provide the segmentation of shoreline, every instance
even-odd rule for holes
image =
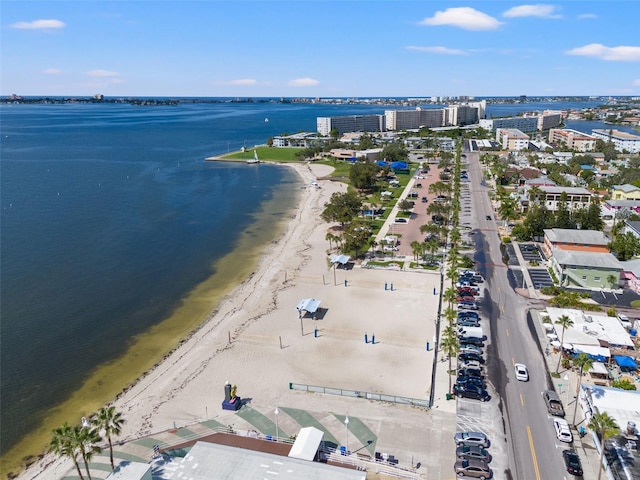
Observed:
[[[45,452],[53,429],[67,421],[73,424],[74,420],[69,420],[69,412],[79,412],[72,417],[87,416],[104,405],[113,404],[126,397],[129,392],[186,344],[216,316],[222,307],[233,296],[233,292],[250,282],[263,259],[271,250],[274,243],[279,242],[286,230],[288,222],[285,217],[273,230],[274,223],[271,219],[274,210],[285,208],[289,215],[298,208],[276,198],[267,202],[256,214],[257,220],[243,232],[235,247],[212,266],[214,273],[180,300],[180,305],[161,322],[143,333],[129,339],[130,346],[125,354],[99,366],[88,374],[87,379],[60,404],[41,413],[43,420],[37,428],[27,433],[15,444],[2,454],[2,478],[8,478],[9,473],[17,474],[17,478],[31,478],[30,471],[44,461],[44,468],[59,461]],[[293,168],[297,178],[293,183],[298,184],[302,179],[299,169]],[[300,194],[295,190],[296,204],[300,202]],[[240,269],[238,265],[238,258],[242,259]],[[275,202],[274,206],[269,207],[269,202]],[[25,461],[31,464],[25,469]]]
[[[292,383],[422,400],[430,398],[430,381],[435,352],[429,345],[434,335],[440,275],[436,273],[406,269],[370,269],[357,266],[336,271],[327,262],[332,254],[325,234],[333,224],[324,223],[319,215],[333,193],[346,191],[346,184],[320,179],[320,188],[308,188],[312,180],[324,178],[333,170],[328,165],[283,163],[294,168],[306,185],[277,239],[264,249],[257,265],[246,281],[234,288],[204,325],[114,403],[127,421],[120,436],[114,438],[114,445],[139,449],[142,443],[156,442],[157,435],[205,424],[227,425],[236,430],[264,429],[264,422],[273,421],[274,406],[285,412],[300,412],[324,424],[338,442],[344,444],[345,427],[341,420],[345,413],[370,429],[366,437],[347,435],[351,448],[394,452],[404,465],[414,464],[413,459],[427,457],[434,447],[424,434],[437,424],[434,434],[455,427],[455,402],[447,402],[447,374],[436,379],[434,409],[428,412],[424,408],[344,396],[315,394],[292,389]],[[57,479],[72,471],[72,463],[49,454],[20,475],[19,479]],[[221,410],[224,383],[238,385],[238,394],[246,403],[238,413]],[[313,319],[308,315],[300,317],[295,308],[301,298],[320,298],[322,314]],[[282,435],[295,435],[303,425],[288,413],[279,420]],[[450,450],[440,455],[448,466],[453,460]],[[259,415],[259,424],[248,422],[244,415]],[[375,335],[375,343],[363,341],[364,334]],[[151,458],[150,447],[139,458]],[[446,368],[446,363],[438,362],[438,370]],[[392,289],[384,288],[391,281]]]

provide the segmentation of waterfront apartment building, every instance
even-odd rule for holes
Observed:
[[[446,126],[461,126],[474,124],[478,122],[479,118],[479,108],[474,106],[466,105],[451,105],[445,109],[445,117],[444,122]]]
[[[329,135],[332,130],[337,130],[340,135],[349,132],[383,132],[386,130],[385,125],[385,115],[351,115],[349,116],[325,117],[317,117],[317,132],[321,135]]]
[[[620,152],[626,151],[630,153],[636,153],[640,152],[640,136],[616,130],[600,129],[592,129],[592,134],[595,138],[604,140],[606,142],[610,142],[614,144],[616,150]]]
[[[563,143],[568,149],[583,152],[593,151],[595,149],[596,137],[571,129],[551,129],[549,132],[549,142],[553,144]]]
[[[479,125],[486,130],[493,132],[495,132],[499,129],[516,129],[522,132],[535,132],[538,128],[538,117],[509,117],[507,118],[483,119],[479,119]]]
[[[504,149],[511,151],[516,151],[528,149],[530,137],[518,129],[508,128],[501,128],[496,131],[496,139]]]
[[[445,116],[445,109],[423,109],[419,107],[414,110],[392,110],[384,111],[386,130],[397,131],[416,129],[423,127],[432,128],[444,126]]]
[[[562,124],[563,115],[561,111],[557,111],[545,110],[542,114],[538,116],[538,125],[537,127],[539,131],[545,131],[558,126]]]

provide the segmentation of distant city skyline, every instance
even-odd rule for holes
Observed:
[[[640,3],[631,1],[566,1],[531,4],[505,1],[431,2],[401,1],[155,1],[7,1],[2,2],[0,95],[58,95],[252,97],[354,97],[561,96],[640,95],[640,37],[636,34]]]

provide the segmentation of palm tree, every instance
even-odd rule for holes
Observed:
[[[330,250],[334,249],[333,248],[332,246],[332,242],[335,238],[335,237],[331,232],[327,232],[325,239],[329,241],[330,246]]]
[[[566,329],[574,325],[573,320],[566,315],[562,315],[558,320],[553,323],[561,326],[562,330],[560,342],[560,354],[557,365],[556,369],[556,373],[558,373],[561,361],[562,355],[563,344],[563,340]]]
[[[448,326],[453,326],[454,324],[454,320],[456,319],[457,315],[457,310],[452,307],[453,306],[449,306],[444,310],[443,315],[443,317],[447,320],[448,324]]]
[[[605,412],[601,413],[597,413],[592,416],[588,425],[589,428],[598,434],[600,441],[600,456],[599,463],[600,467],[599,469],[598,480],[601,480],[602,468],[602,464],[605,448],[605,440],[619,433],[619,427],[614,419]]]
[[[422,246],[420,242],[416,240],[415,240],[410,243],[410,245],[414,258],[415,261],[418,262],[419,256],[422,250]]]
[[[575,426],[576,416],[579,396],[581,381],[584,372],[589,370],[593,366],[594,360],[585,353],[580,353],[574,358],[572,362],[573,366],[578,367],[580,373],[576,391],[576,399],[574,407],[573,421],[573,425]]]
[[[372,256],[376,256],[376,249],[379,244],[375,239],[373,241],[372,239],[370,246],[372,250]]]
[[[103,407],[95,414],[91,418],[91,424],[96,427],[100,431],[104,431],[104,434],[107,438],[109,446],[112,471],[115,467],[113,458],[112,435],[119,435],[125,422],[120,411],[118,413],[113,405],[108,407]]]
[[[452,286],[448,288],[443,292],[443,300],[447,302],[450,306],[454,304],[456,302],[458,295],[457,289]]]
[[[451,279],[451,285],[453,286],[457,282],[459,278],[459,274],[456,266],[452,265],[447,271],[446,273],[446,277],[450,279]]]
[[[449,384],[449,393],[451,393],[452,387],[452,381],[451,377],[452,367],[452,357],[456,356],[459,350],[459,343],[455,329],[450,325],[444,329],[442,337],[440,346],[442,350],[448,357],[448,362],[449,366],[448,370]]]
[[[59,456],[71,458],[76,468],[77,473],[80,479],[83,480],[84,478],[81,472],[77,458],[80,453],[80,448],[77,442],[79,427],[73,427],[66,422],[65,421],[64,425],[53,430],[53,435],[49,447],[51,452]]]
[[[461,234],[457,228],[453,228],[450,233],[449,236],[449,240],[452,245],[456,245],[460,242],[461,238]]]
[[[427,243],[427,248],[431,255],[431,260],[432,262],[435,258],[435,254],[438,252],[439,248],[439,243],[437,239],[435,238],[430,238],[428,242]]]
[[[95,454],[100,453],[102,450],[98,444],[101,440],[98,430],[89,426],[85,427],[78,427],[74,430],[76,433],[76,441],[79,447],[79,450],[85,464],[85,468],[87,475],[88,480],[92,479],[89,468],[89,463]]]

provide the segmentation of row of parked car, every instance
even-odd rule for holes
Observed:
[[[454,437],[456,445],[456,461],[454,466],[454,470],[457,476],[461,477],[465,476],[484,480],[492,477],[492,471],[488,464],[492,461],[492,457],[487,449],[490,445],[490,441],[484,433],[480,432],[457,432]]]
[[[558,394],[552,390],[547,390],[542,393],[542,397],[548,412],[553,417],[552,420],[554,431],[558,440],[565,443],[573,443],[573,436],[568,422],[564,419],[565,415],[565,411],[561,400]],[[583,472],[580,459],[576,452],[571,449],[565,449],[562,453],[566,469],[571,475],[581,476]]]
[[[458,291],[458,309],[479,310],[479,304],[477,298],[479,295],[480,289],[478,285],[483,282],[482,276],[476,272],[468,270],[461,272],[456,287]]]
[[[483,348],[486,337],[480,323],[480,317],[477,312],[479,291],[477,283],[482,281],[482,277],[474,271],[463,271],[460,275],[457,287],[458,295],[457,333],[459,338],[458,367],[458,374],[452,392],[459,397],[488,401],[490,396],[486,388],[486,382],[484,374],[484,367],[485,361]]]

